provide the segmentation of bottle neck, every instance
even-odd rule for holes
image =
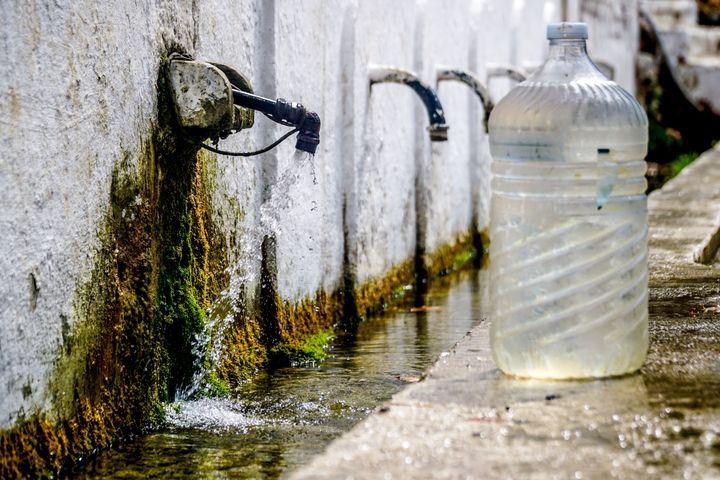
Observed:
[[[582,39],[551,39],[549,45],[548,60],[566,60],[588,58],[586,44],[586,40]]]

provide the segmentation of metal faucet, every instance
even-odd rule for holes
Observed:
[[[486,134],[488,131],[489,117],[494,107],[494,103],[486,87],[480,81],[475,74],[463,70],[457,69],[439,68],[436,73],[437,82],[446,81],[458,81],[470,86],[482,103],[484,111],[483,124]]]
[[[421,99],[427,111],[430,123],[428,130],[431,141],[447,141],[448,137],[447,131],[449,127],[446,123],[442,106],[436,92],[429,86],[420,81],[418,77],[415,73],[394,67],[373,65],[369,67],[369,77],[370,87],[376,84],[383,83],[397,83],[407,85],[415,91]]]

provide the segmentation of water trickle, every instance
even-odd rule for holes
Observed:
[[[312,185],[318,185],[314,163],[314,156],[297,150],[290,165],[286,168],[272,187],[270,197],[260,208],[260,230],[262,235],[279,237],[286,233],[281,221],[284,215],[291,210],[301,215],[311,211],[310,205],[298,205],[296,210],[293,191],[298,186],[308,186],[302,180],[308,179],[312,181]],[[294,223],[300,223],[297,219]]]
[[[271,190],[269,198],[261,205],[258,225],[246,230],[241,238],[237,258],[246,260],[238,261],[228,269],[231,284],[220,295],[208,311],[204,330],[197,335],[193,342],[193,355],[195,359],[195,372],[191,383],[176,394],[175,401],[188,401],[203,392],[212,391],[207,379],[208,374],[216,370],[220,363],[222,352],[222,342],[227,328],[231,326],[235,317],[240,314],[238,301],[247,290],[259,281],[257,264],[262,261],[260,254],[263,238],[267,236],[278,238],[289,233],[281,220],[291,212],[295,218],[293,223],[306,222],[313,225],[312,219],[306,217],[317,212],[317,204],[314,200],[306,205],[295,205],[295,189],[299,187],[310,188],[318,183],[314,163],[314,155],[295,150],[292,160],[282,172],[275,184],[270,186]]]
[[[309,163],[310,167],[313,184],[313,185],[317,185],[318,183],[317,175],[316,170],[314,159],[314,155],[310,154],[308,154]]]

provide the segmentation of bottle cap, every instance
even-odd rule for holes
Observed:
[[[547,26],[547,39],[551,40],[556,39],[588,39],[588,29],[586,23],[576,22],[563,22],[561,23],[552,23]]]

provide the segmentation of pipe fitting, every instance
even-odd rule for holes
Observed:
[[[187,54],[173,53],[170,57],[167,69],[167,76],[177,121],[180,126],[193,136],[204,138],[224,138],[231,133],[252,127],[254,123],[254,111],[234,106],[232,90],[237,89],[252,93],[252,86],[246,78],[232,68],[222,64],[197,61]]]
[[[173,53],[168,68],[168,78],[177,121],[182,128],[208,134],[230,130],[234,124],[234,110],[231,92],[231,85],[227,78],[220,69],[208,63],[195,61],[189,57]]]
[[[281,98],[273,100],[238,90],[233,90],[233,98],[235,105],[262,112],[269,118],[279,124],[296,127],[298,131],[298,136],[295,148],[314,155],[320,142],[319,134],[321,123],[318,113],[307,111],[302,104],[287,101]]]

